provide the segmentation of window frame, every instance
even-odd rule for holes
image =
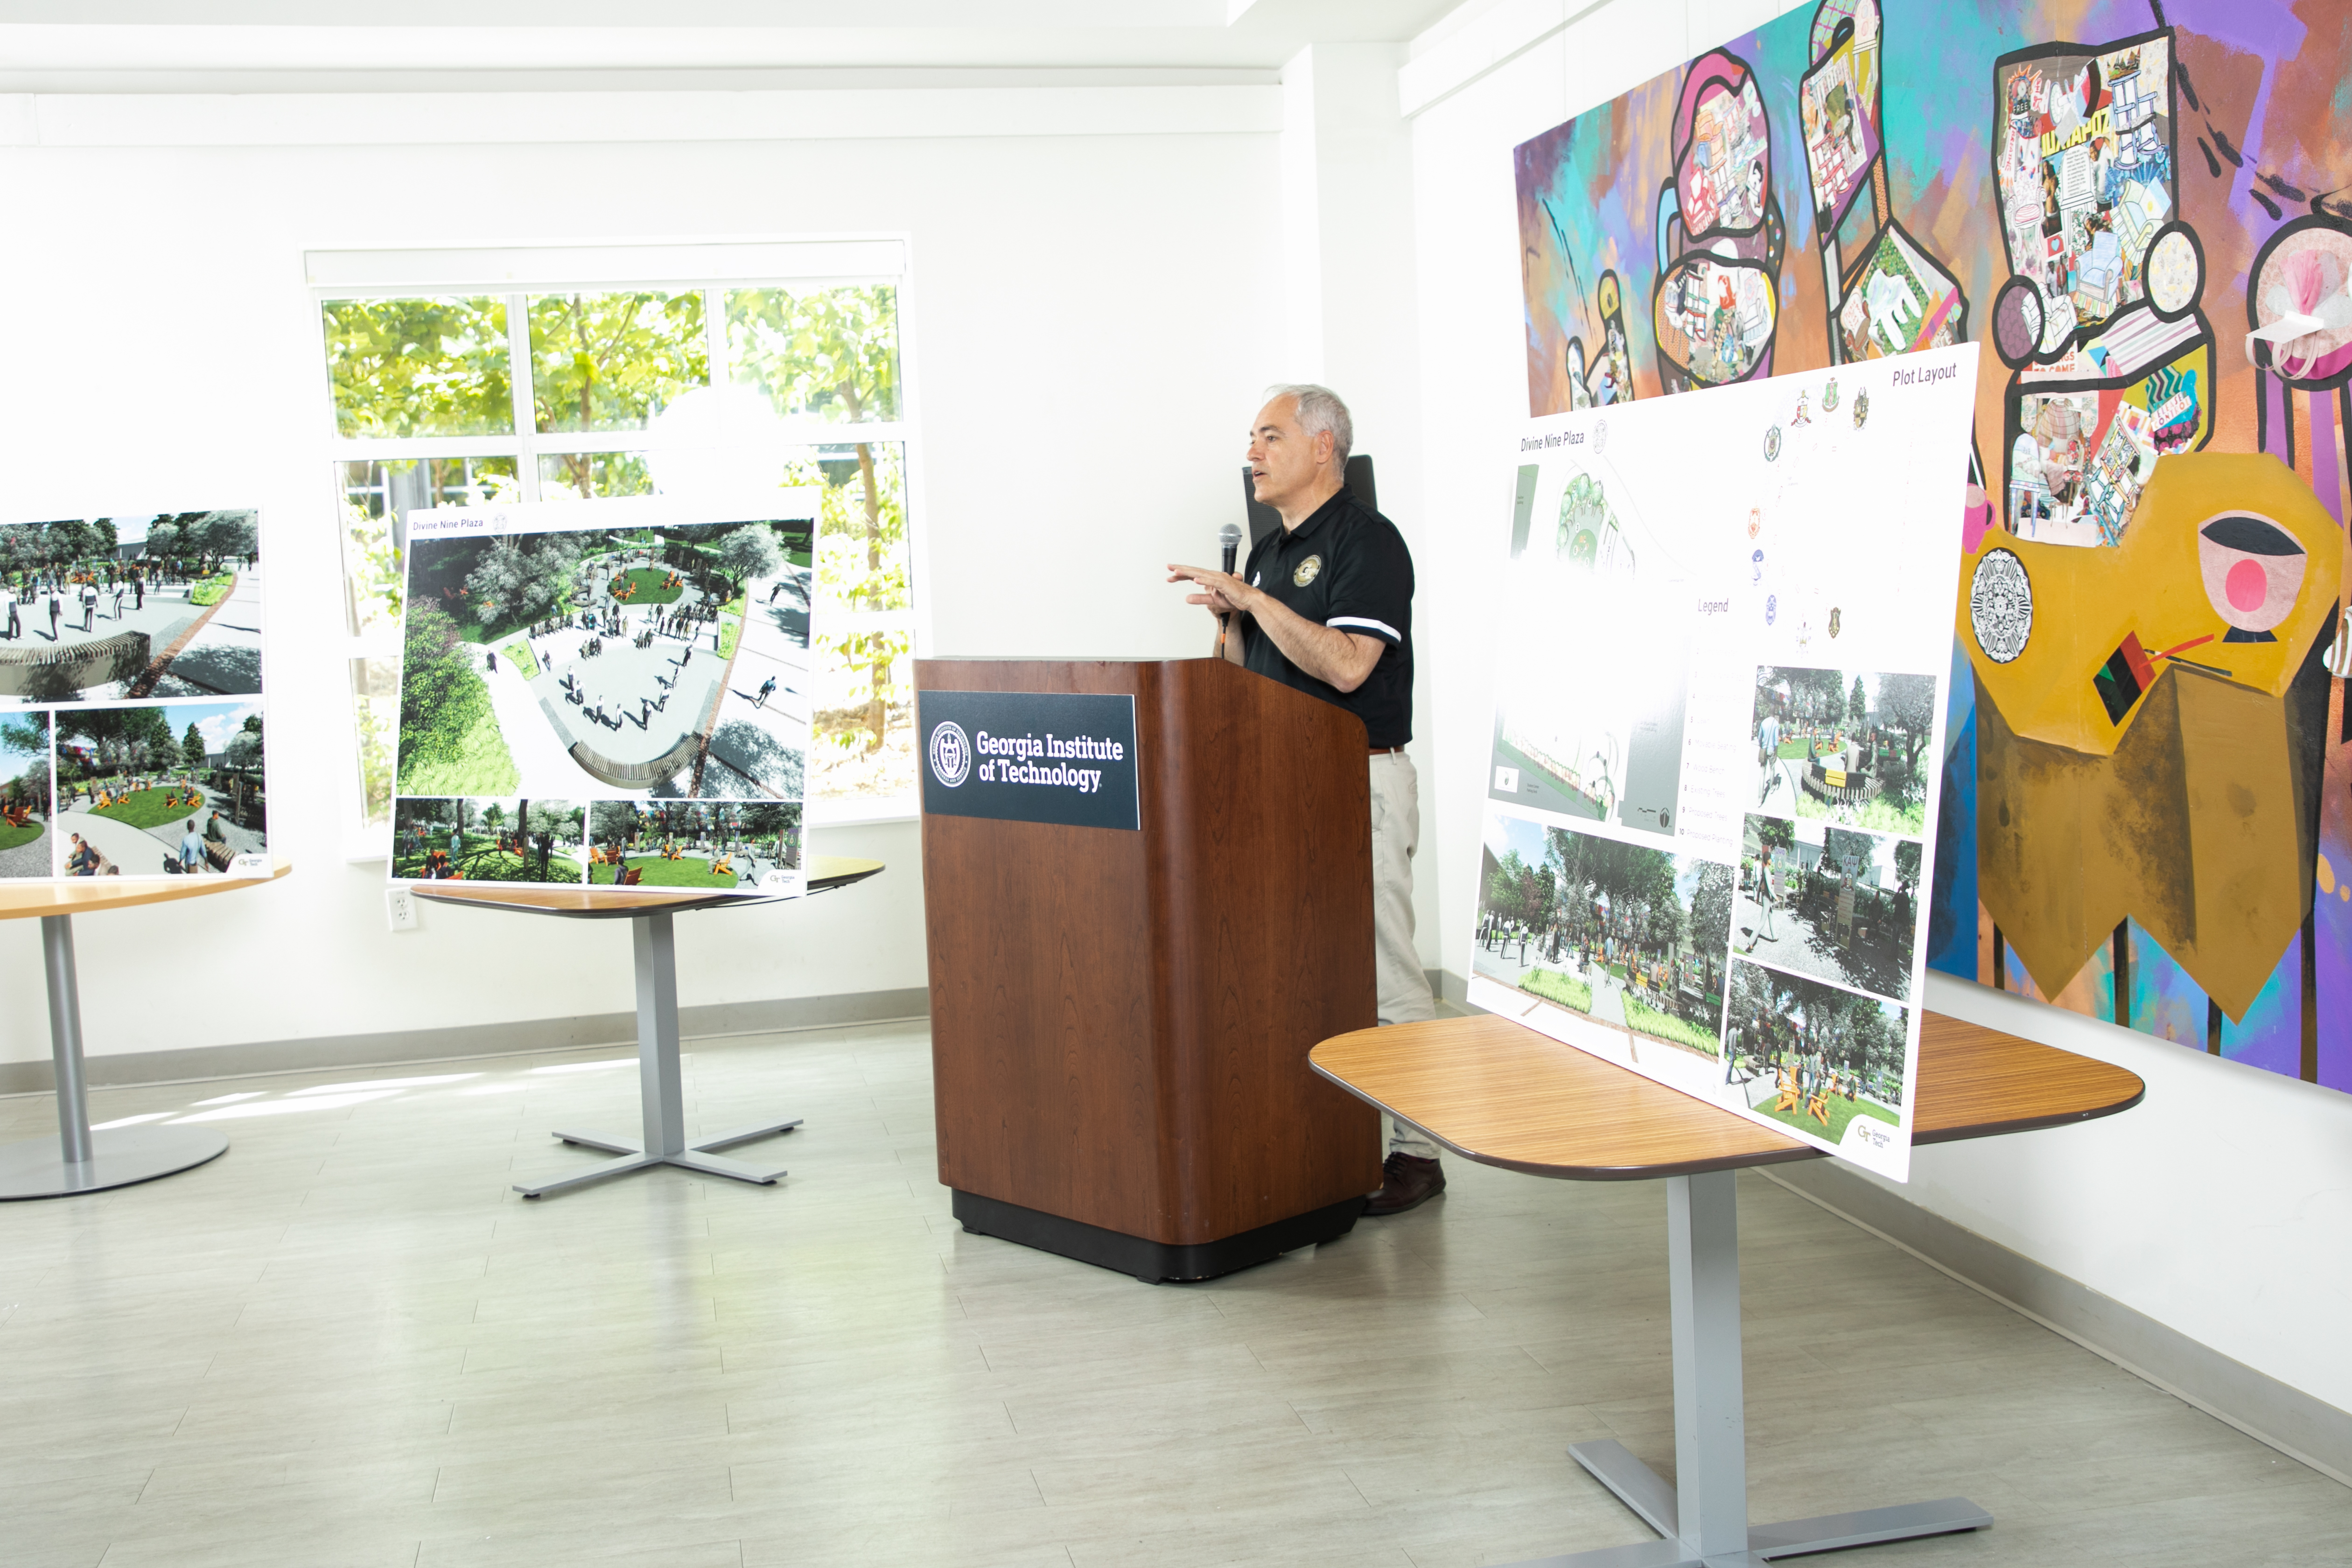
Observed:
[[[909,602],[904,610],[828,612],[829,629],[908,630],[915,658],[930,649],[929,576],[912,241],[906,233],[877,232],[733,240],[530,246],[519,247],[318,248],[305,250],[307,292],[319,353],[321,447],[330,482],[339,600],[348,600],[344,463],[434,458],[512,458],[520,501],[541,500],[540,459],[566,454],[643,451],[643,430],[539,433],[536,425],[528,300],[551,292],[701,291],[709,386],[732,384],[724,299],[730,289],[888,285],[896,290],[898,405],[896,420],[851,422],[803,416],[781,418],[782,441],[804,447],[897,443],[902,453]],[[324,306],[334,300],[499,298],[505,308],[513,431],[506,435],[382,437],[341,436],[326,356]],[[354,633],[346,603],[339,611],[338,666],[347,757],[338,770],[341,858],[354,863],[389,858],[391,826],[367,824],[356,669],[361,662],[400,659],[398,628],[383,626]],[[919,784],[913,780],[903,797],[807,804],[805,820],[812,828],[913,819],[919,815]]]

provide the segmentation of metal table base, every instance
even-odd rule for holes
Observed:
[[[1735,1174],[1728,1171],[1667,1178],[1676,1480],[1672,1486],[1612,1439],[1572,1445],[1570,1455],[1664,1539],[1655,1542],[1530,1560],[1516,1568],[1742,1568],[1783,1557],[1988,1528],[1992,1516],[1962,1497],[1755,1526],[1748,1519]]]
[[[77,979],[69,914],[40,916],[59,1128],[58,1140],[35,1139],[0,1144],[0,1202],[60,1196],[124,1186],[172,1174],[204,1163],[225,1152],[228,1145],[223,1134],[205,1127],[142,1126],[93,1131],[89,1125]]]
[[[634,944],[638,1026],[642,1138],[635,1142],[597,1134],[558,1131],[552,1135],[565,1143],[601,1150],[625,1157],[568,1177],[535,1184],[516,1184],[513,1190],[530,1199],[661,1166],[670,1166],[766,1185],[787,1173],[782,1168],[766,1169],[716,1156],[714,1151],[787,1131],[803,1124],[800,1119],[768,1121],[688,1145],[684,1134],[673,915],[666,910],[630,916]]]

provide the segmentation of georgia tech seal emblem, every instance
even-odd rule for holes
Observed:
[[[928,747],[929,763],[934,776],[944,787],[953,788],[961,785],[971,773],[972,752],[968,737],[959,725],[951,721],[943,721],[932,730]]]
[[[1292,575],[1294,585],[1302,588],[1312,583],[1319,574],[1323,563],[1320,555],[1310,555],[1296,567]]]

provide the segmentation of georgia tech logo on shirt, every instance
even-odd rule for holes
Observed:
[[[1319,574],[1323,563],[1320,555],[1311,555],[1298,563],[1292,574],[1293,585],[1303,588],[1312,583]]]
[[[932,730],[928,747],[928,756],[932,773],[944,787],[953,788],[961,785],[971,773],[972,752],[968,737],[959,725],[951,721],[943,721]]]

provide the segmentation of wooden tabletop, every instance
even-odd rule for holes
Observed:
[[[417,896],[436,901],[491,907],[575,918],[626,918],[653,911],[749,906],[777,901],[773,897],[703,889],[537,885],[438,880],[411,884]],[[809,893],[834,890],[877,875],[886,868],[883,862],[841,857],[812,856],[805,888]]]
[[[1415,1126],[1467,1159],[1530,1173],[1581,1180],[1644,1179],[1820,1157],[1814,1147],[1557,1041],[1509,1019],[1486,1015],[1359,1031],[1325,1040],[1309,1053],[1316,1072]],[[1914,1142],[1925,1144],[2062,1125],[2117,1113],[2139,1102],[2145,1085],[2127,1070],[1930,1012],[1923,1016]]]
[[[237,877],[201,873],[194,876],[146,878],[100,877],[22,883],[0,881],[0,919],[74,914],[130,906],[177,900],[236,890],[285,878],[293,868],[289,859],[278,858],[268,877]]]

